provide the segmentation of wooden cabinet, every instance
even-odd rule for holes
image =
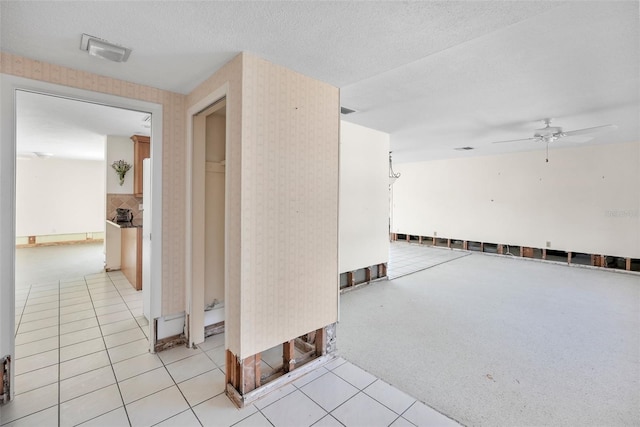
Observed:
[[[125,276],[136,290],[142,290],[142,227],[121,228],[121,270]]]
[[[142,161],[146,158],[150,158],[150,136],[134,135],[130,138],[134,141],[134,160],[133,171],[134,173],[133,190],[135,197],[143,197],[143,170]]]

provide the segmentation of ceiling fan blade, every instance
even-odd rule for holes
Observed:
[[[529,138],[512,140],[498,141],[492,142],[493,144],[508,143],[514,142],[533,141],[538,140],[540,139],[535,137],[533,138]]]
[[[569,136],[573,136],[587,134],[596,133],[608,130],[613,130],[617,129],[617,125],[608,124],[610,125],[606,125],[576,130],[563,132],[562,135],[564,137]]]

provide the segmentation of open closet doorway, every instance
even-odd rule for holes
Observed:
[[[189,345],[202,342],[207,337],[224,331],[225,309],[225,257],[226,159],[226,98],[222,98],[193,116],[193,160],[192,169],[193,173],[192,188],[192,275],[191,312],[189,318]]]

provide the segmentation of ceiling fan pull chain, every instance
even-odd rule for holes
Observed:
[[[549,161],[548,157],[549,157],[548,153],[549,143],[547,140],[546,145],[546,163],[550,162]]]

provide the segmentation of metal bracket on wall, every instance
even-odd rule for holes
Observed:
[[[1,378],[2,380],[1,384],[2,386],[0,396],[0,404],[4,404],[8,402],[10,398],[10,394],[11,388],[10,389],[11,367],[11,357],[12,356],[8,355],[0,359]]]

